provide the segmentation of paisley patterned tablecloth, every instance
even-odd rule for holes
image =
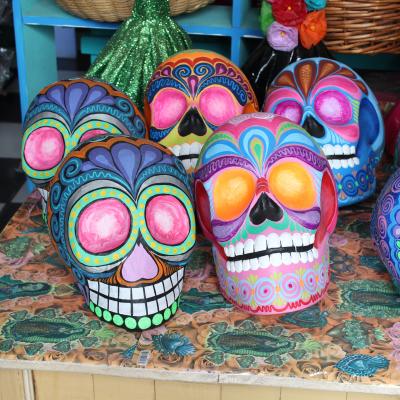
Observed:
[[[225,302],[219,291],[208,243],[200,237],[186,274],[181,309],[171,321],[156,330],[134,334],[97,320],[83,303],[83,299],[74,285],[73,278],[56,254],[51,244],[38,207],[38,197],[35,193],[19,210],[0,236],[0,361],[34,361],[44,363],[58,361],[57,365],[84,365],[127,369],[153,372],[153,379],[159,371],[176,373],[188,371],[217,376],[220,382],[228,381],[231,375],[252,378],[285,377],[285,382],[299,377],[312,385],[331,382],[386,386],[400,389],[400,299],[375,251],[369,235],[370,217],[374,199],[354,207],[341,210],[338,225],[331,241],[331,282],[327,296],[317,305],[303,311],[280,316],[264,317],[246,315]]]

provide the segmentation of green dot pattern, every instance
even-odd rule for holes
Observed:
[[[164,311],[164,319],[167,320],[171,317],[171,310],[168,308],[167,307]]]
[[[129,317],[125,319],[125,326],[129,329],[135,329],[137,325],[137,323],[135,319],[131,317]]]
[[[148,317],[141,317],[138,323],[139,328],[143,330],[150,328],[151,324],[151,319]]]
[[[117,314],[113,316],[113,320],[114,324],[118,326],[122,326],[124,322],[123,318],[119,315]]]
[[[103,313],[103,317],[105,321],[110,322],[112,320],[112,316],[110,312],[107,310],[106,309]]]
[[[107,322],[111,322],[117,326],[122,326],[124,325],[127,329],[132,330],[138,329],[142,330],[146,330],[154,326],[159,326],[165,321],[169,320],[177,311],[181,300],[181,295],[170,307],[168,307],[162,312],[156,314],[151,317],[146,316],[140,318],[136,318],[129,316],[125,317],[121,315],[117,314],[113,314],[108,310],[103,310],[101,307],[97,306],[92,302],[89,303],[90,310],[96,314],[98,318],[105,320]]]
[[[155,314],[152,319],[152,323],[157,326],[161,324],[163,321],[163,316],[160,314]]]
[[[95,313],[97,316],[97,317],[101,318],[102,316],[102,311],[100,307],[95,307]]]

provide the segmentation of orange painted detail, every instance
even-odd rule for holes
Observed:
[[[223,221],[229,221],[235,219],[241,215],[249,205],[255,194],[256,184],[255,178],[251,173],[241,169],[236,168],[232,168],[221,173],[216,179],[213,196],[215,213],[218,218]]]
[[[298,163],[289,161],[288,162],[284,162],[272,167],[269,176],[269,182],[270,190],[280,203],[287,207],[294,210],[306,210],[312,208],[316,201],[316,193],[311,173],[305,168]]]

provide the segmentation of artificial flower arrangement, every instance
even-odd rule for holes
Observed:
[[[265,36],[243,65],[242,69],[252,85],[260,104],[263,103],[266,91],[273,80],[286,66],[301,59],[316,57],[333,58],[322,41],[327,31],[327,26],[325,10],[327,0],[262,0],[260,13],[261,29]]]
[[[261,27],[263,32],[266,32],[266,36],[270,46],[276,50],[285,51],[291,51],[298,46],[299,41],[304,48],[309,49],[313,46],[317,45],[325,36],[327,31],[327,25],[325,12],[326,0],[263,0],[261,8]]]

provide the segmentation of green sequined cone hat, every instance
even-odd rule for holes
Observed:
[[[123,23],[109,41],[87,73],[88,77],[100,79],[114,85],[120,90],[128,94],[139,108],[143,108],[144,92],[148,81],[158,65],[172,55],[191,47],[191,41],[187,34],[169,15],[169,0],[137,0],[135,4],[131,17]]]

